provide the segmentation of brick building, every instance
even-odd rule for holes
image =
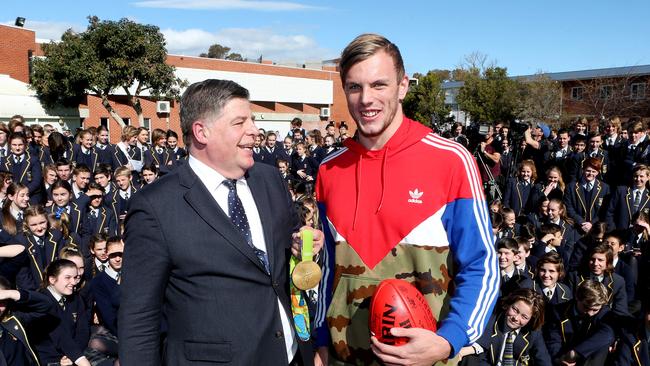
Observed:
[[[258,127],[279,132],[283,136],[287,133],[290,121],[297,116],[303,120],[303,127],[308,130],[316,128],[323,130],[330,119],[338,124],[343,120],[354,130],[354,123],[348,112],[339,74],[335,66],[320,66],[316,68],[304,68],[273,65],[271,61],[264,60],[260,63],[241,62],[185,56],[168,55],[167,62],[176,67],[177,76],[191,83],[210,78],[231,79],[250,90],[252,107]],[[61,108],[54,110],[45,110],[29,86],[31,58],[43,55],[34,31],[14,26],[0,25],[0,121],[8,121],[11,116],[17,114],[23,115],[28,123],[52,124],[59,129],[85,127],[104,125],[108,127],[113,142],[119,141],[121,127],[109,114],[97,96],[91,95],[77,108]],[[142,103],[144,118],[144,126],[150,129],[158,128],[174,130],[180,134],[179,105],[174,101],[158,102],[144,97]],[[109,99],[117,114],[130,124],[137,125],[137,114],[127,103],[126,96],[118,93]]]

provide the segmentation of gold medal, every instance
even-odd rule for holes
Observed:
[[[315,287],[320,281],[322,276],[320,266],[313,261],[313,232],[310,230],[304,230],[301,232],[302,240],[302,261],[296,265],[291,276],[293,282],[296,287],[301,290],[307,290]]]

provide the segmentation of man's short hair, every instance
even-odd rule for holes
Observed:
[[[351,67],[360,62],[370,58],[381,51],[386,52],[393,60],[398,81],[404,77],[405,71],[403,60],[400,52],[397,46],[381,35],[375,34],[362,34],[357,37],[351,42],[347,46],[342,52],[339,64],[340,76],[343,83],[345,84],[347,74]]]
[[[227,80],[208,79],[191,85],[183,93],[180,104],[180,110],[181,128],[185,145],[190,148],[192,133],[192,125],[196,120],[218,117],[221,113],[223,108],[227,102],[234,98],[249,99],[249,91],[235,82]]]
[[[91,172],[88,166],[84,164],[77,164],[73,170],[73,176],[76,176],[80,174],[81,173],[88,173],[90,174]]]
[[[519,245],[515,239],[511,238],[502,238],[496,243],[497,250],[504,249],[510,250],[511,251],[515,254],[517,254],[519,250]]]
[[[105,175],[106,177],[110,177],[112,173],[112,167],[108,164],[100,164],[96,167],[94,175],[96,175],[95,176],[99,174]]]
[[[601,306],[608,303],[607,294],[607,290],[603,284],[595,280],[587,279],[578,285],[576,290],[575,297],[577,301],[582,303],[585,307],[590,308],[597,306]]]
[[[114,177],[124,176],[131,177],[132,175],[131,171],[129,168],[125,166],[121,166],[116,169],[114,173]]]

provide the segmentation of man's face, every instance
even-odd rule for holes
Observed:
[[[555,264],[551,263],[544,263],[538,271],[538,276],[545,287],[552,287],[558,282],[559,278],[559,273]]]
[[[514,213],[509,213],[504,215],[504,224],[509,228],[514,228],[516,222],[516,218]]]
[[[631,133],[632,139],[632,143],[636,144],[637,143],[638,143],[645,134],[645,131],[640,131],[636,132],[632,131]]]
[[[73,176],[73,178],[74,182],[77,187],[78,188],[82,190],[86,189],[87,186],[90,181],[90,172],[79,172],[78,174]]]
[[[515,253],[511,250],[507,248],[502,248],[498,250],[499,265],[500,269],[504,270],[513,265],[514,261]]]
[[[589,267],[592,273],[596,275],[602,275],[606,271],[607,267],[607,258],[605,253],[593,253],[589,261]]]
[[[258,148],[260,147],[262,140],[260,136],[261,135],[257,135],[254,140],[254,146]]]
[[[365,139],[373,145],[382,146],[398,128],[402,118],[402,113],[400,101],[405,97],[408,89],[408,78],[405,74],[399,81],[393,59],[387,53],[380,51],[371,57],[352,66],[347,73],[344,87],[349,111],[357,123],[358,129],[361,139]]]
[[[591,167],[587,167],[583,170],[583,174],[586,181],[591,182],[595,180],[598,175],[598,171]]]
[[[116,271],[120,271],[122,266],[122,256],[124,248],[124,243],[111,243],[108,247],[107,253],[109,264],[112,269]]]
[[[560,147],[562,149],[567,147],[569,143],[569,137],[568,133],[562,133],[560,134],[559,134],[557,139]]]
[[[219,116],[209,121],[195,123],[195,137],[205,150],[206,164],[219,172],[227,178],[234,179],[241,177],[254,164],[253,155],[253,148],[255,139],[259,132],[253,120],[249,100],[240,98],[235,98],[228,101],[224,106]],[[197,123],[200,123],[202,128],[197,134]]]
[[[602,140],[600,136],[593,136],[589,141],[589,146],[591,150],[598,150],[601,146],[602,144]]]
[[[129,188],[130,182],[130,177],[129,177],[125,175],[120,175],[122,176],[116,176],[115,180],[118,187],[122,190],[126,190]]]
[[[92,134],[88,133],[86,133],[82,138],[81,143],[83,147],[87,149],[91,149],[93,145],[93,138]]]
[[[611,236],[610,236],[605,239],[605,243],[609,245],[613,252],[615,256],[616,257],[619,253],[623,251],[625,247],[625,245],[621,243],[622,242],[615,237]]]
[[[13,154],[20,155],[24,152],[25,144],[23,140],[23,139],[19,138],[13,138],[10,143],[10,147]]]
[[[640,188],[645,187],[649,179],[647,170],[640,169],[635,172],[634,171],[633,178],[634,184],[636,188]]]
[[[106,187],[109,183],[111,178],[103,174],[99,174],[99,172],[97,175],[96,173],[94,178],[96,183],[97,183],[103,187]]]
[[[586,148],[586,146],[585,142],[581,141],[579,141],[575,143],[574,147],[576,152],[581,153],[579,152],[584,152]]]
[[[71,170],[69,165],[62,165],[57,167],[56,169],[59,179],[66,181],[70,179]]]
[[[98,208],[101,206],[102,202],[103,194],[104,192],[97,189],[89,189],[86,193],[90,200],[90,205],[94,208]]]
[[[108,142],[109,136],[108,131],[102,130],[98,135],[98,141],[102,144],[107,144]]]

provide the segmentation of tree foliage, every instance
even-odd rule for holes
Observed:
[[[403,107],[405,115],[426,125],[431,126],[432,121],[442,122],[447,120],[451,109],[445,105],[445,97],[444,92],[441,88],[442,81],[449,79],[450,73],[448,70],[431,70],[425,75],[415,73],[413,77],[418,79],[418,84],[411,87],[403,102]]]
[[[218,59],[223,59],[237,61],[245,61],[241,54],[237,53],[231,53],[231,48],[229,47],[218,44],[212,44],[209,48],[207,53],[202,53],[198,56],[202,57]]]
[[[558,122],[561,110],[561,95],[562,89],[560,83],[551,79],[542,73],[538,73],[532,78],[522,83],[523,91],[518,117],[524,120],[541,120],[552,124]]]
[[[109,96],[119,90],[125,93],[129,103],[137,113],[140,125],[144,122],[140,100],[145,92],[155,99],[168,98],[179,98],[180,88],[187,84],[174,75],[175,67],[165,64],[166,54],[164,37],[157,26],[139,24],[127,19],[116,21],[100,21],[98,17],[90,16],[88,29],[81,33],[75,33],[71,30],[66,31],[59,42],[53,42],[42,45],[45,58],[35,59],[33,65],[32,85],[45,106],[50,108],[57,105],[76,106],[83,101],[88,91],[100,97],[104,106],[111,115],[121,126],[125,125],[122,119],[113,109],[109,102]]]
[[[457,98],[460,108],[468,113],[474,121],[509,121],[514,119],[518,115],[522,90],[521,83],[507,76],[507,69],[494,66],[487,67],[479,76],[473,72],[468,72],[465,76],[464,84],[460,89]]]

